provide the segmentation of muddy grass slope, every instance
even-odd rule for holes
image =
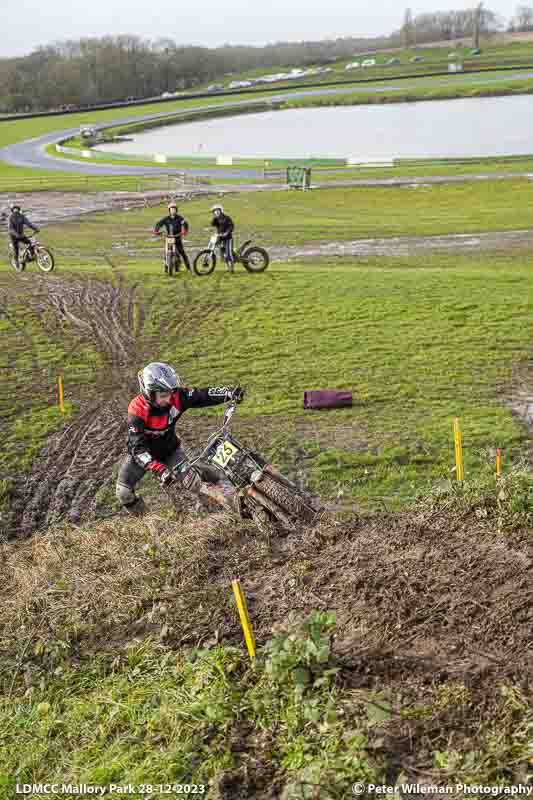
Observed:
[[[63,779],[99,782],[185,782],[209,784],[208,796],[222,798],[342,798],[356,779],[392,784],[401,777],[421,783],[524,783],[531,755],[532,599],[531,472],[516,471],[497,483],[491,475],[460,489],[449,484],[408,512],[325,520],[315,529],[301,529],[286,537],[260,535],[251,527],[219,514],[205,519],[177,516],[169,508],[142,521],[115,519],[78,529],[56,528],[32,540],[2,545],[5,580],[0,618],[1,665],[5,693],[1,708],[6,733],[0,752],[6,779],[51,780],[50,764]],[[260,649],[256,670],[248,668],[229,583],[240,574]]]

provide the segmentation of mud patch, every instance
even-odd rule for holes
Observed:
[[[44,328],[59,336],[64,328],[77,332],[75,348],[84,340],[96,346],[103,355],[105,366],[96,383],[101,387],[97,397],[87,397],[83,388],[71,387],[70,395],[80,406],[81,412],[48,440],[47,447],[39,454],[33,472],[14,487],[11,518],[8,523],[8,534],[27,535],[68,513],[78,520],[93,512],[96,493],[110,482],[114,465],[124,449],[128,392],[134,392],[133,376],[144,353],[139,346],[148,309],[147,303],[138,297],[136,283],[127,287],[119,274],[117,284],[96,280],[67,280],[53,276],[38,276],[21,276],[21,281],[32,285],[26,296],[27,304],[40,315]]]
[[[282,261],[298,258],[362,256],[363,257],[382,256],[410,256],[437,251],[455,251],[470,252],[484,250],[491,251],[520,249],[529,250],[533,249],[533,228],[524,230],[485,232],[470,234],[454,234],[434,236],[413,237],[409,236],[366,239],[348,241],[318,242],[306,245],[290,246],[272,246],[269,251],[273,260]]]

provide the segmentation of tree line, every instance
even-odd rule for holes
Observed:
[[[38,111],[67,106],[81,107],[136,98],[154,97],[163,93],[189,89],[231,74],[253,69],[300,67],[328,63],[363,52],[426,43],[437,40],[451,40],[503,30],[503,20],[480,4],[471,10],[426,13],[415,16],[407,9],[402,27],[387,36],[371,38],[346,37],[322,41],[280,42],[261,47],[225,45],[217,48],[180,45],[168,38],[153,41],[130,35],[110,36],[59,42],[38,48],[26,56],[0,59],[0,110],[4,112]],[[533,26],[533,9],[519,5],[509,27],[513,30],[530,30]]]

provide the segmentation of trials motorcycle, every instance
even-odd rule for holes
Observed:
[[[201,504],[206,508],[221,507],[236,513],[243,519],[251,519],[261,528],[270,523],[276,523],[286,530],[291,530],[299,523],[312,523],[318,521],[323,511],[322,507],[315,499],[277,471],[261,454],[242,445],[230,431],[230,423],[237,405],[233,402],[226,408],[222,426],[210,436],[205,447],[197,456],[178,463],[172,470],[175,481],[185,487],[193,469],[200,478],[198,496]]]

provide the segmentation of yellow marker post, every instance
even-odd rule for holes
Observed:
[[[456,474],[457,480],[464,481],[464,471],[462,451],[462,446],[461,433],[459,423],[459,419],[455,417],[454,422],[455,455],[456,461]]]
[[[243,629],[248,651],[251,659],[255,658],[256,654],[256,648],[254,636],[249,616],[245,597],[240,584],[240,579],[236,579],[232,580],[232,585],[239,613],[241,624]]]
[[[65,413],[64,401],[63,396],[63,377],[60,375],[58,379],[59,385],[59,403],[60,409],[62,413]]]
[[[498,478],[501,474],[501,452],[500,448],[496,448],[496,474]]]

